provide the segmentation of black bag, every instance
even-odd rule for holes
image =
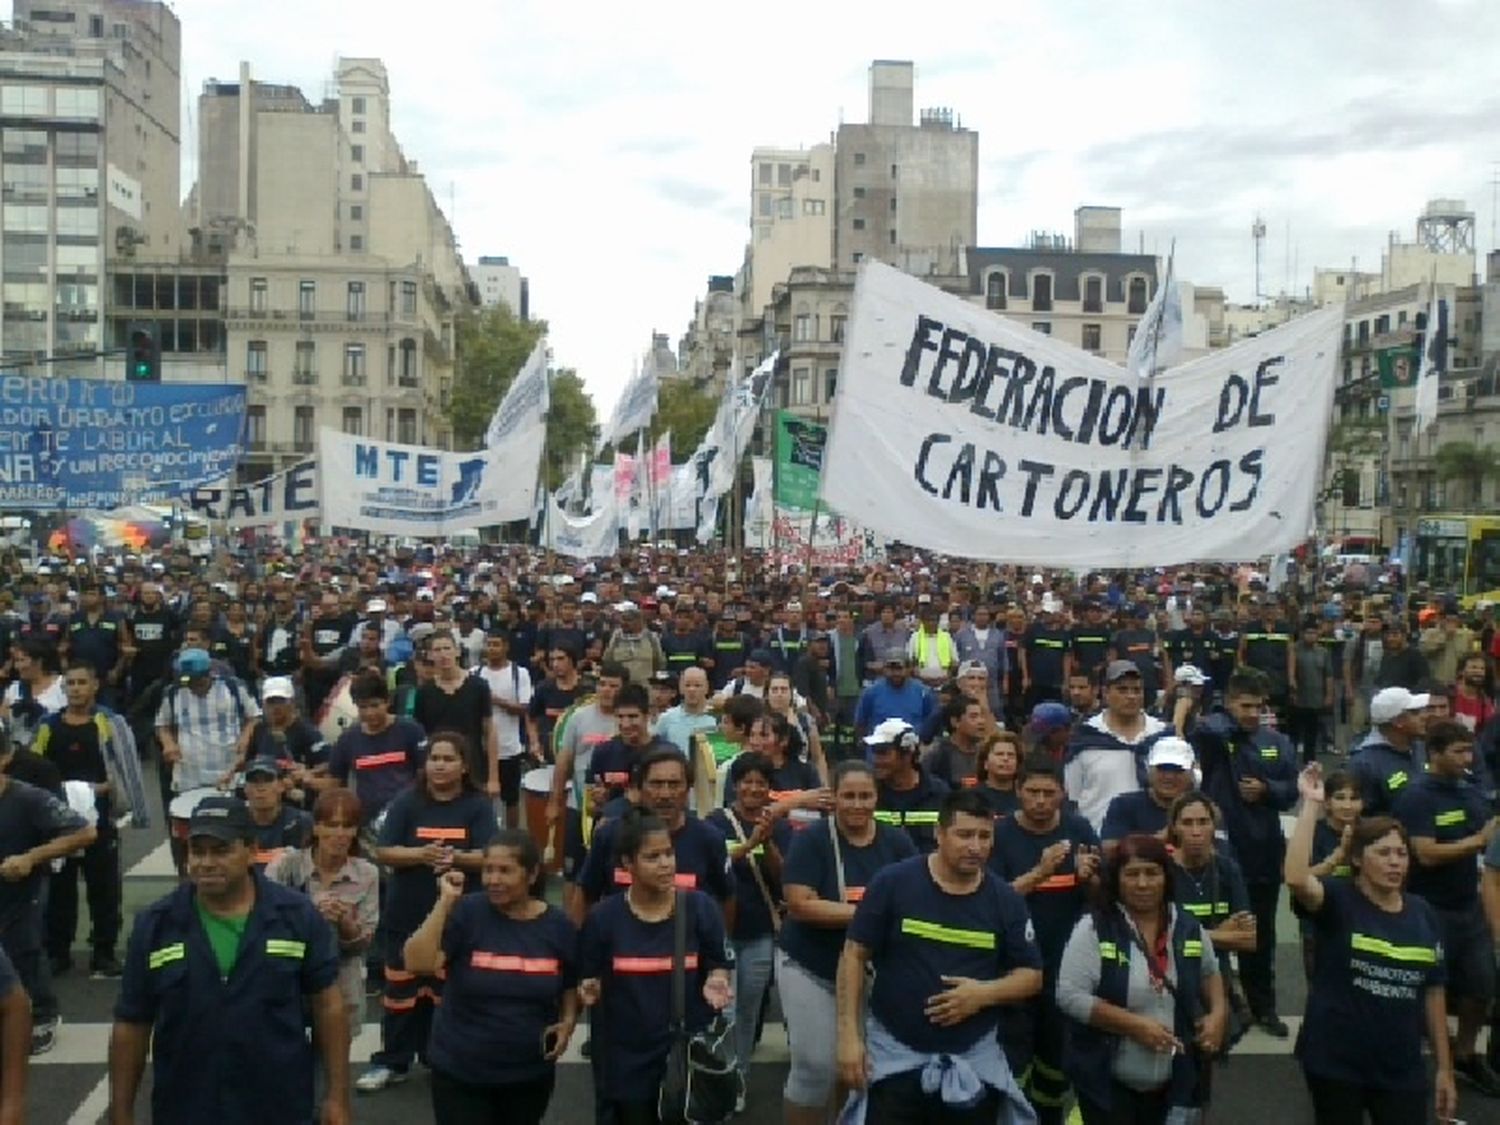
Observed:
[[[672,1040],[658,1097],[658,1118],[662,1125],[722,1125],[734,1115],[743,1088],[735,1059],[732,1038],[733,1022],[720,1014],[700,1033],[690,1036],[686,1028],[686,963],[687,897],[679,890],[674,901],[674,946],[672,992]]]

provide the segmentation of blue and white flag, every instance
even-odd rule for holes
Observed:
[[[1440,379],[1448,364],[1448,302],[1439,298],[1434,287],[1427,315],[1424,346],[1416,388],[1414,407],[1415,414],[1414,425],[1416,434],[1424,433],[1436,420],[1438,413]]]
[[[1179,285],[1173,277],[1173,262],[1169,256],[1165,280],[1161,283],[1137,325],[1127,356],[1126,366],[1138,379],[1146,379],[1159,371],[1175,366],[1180,360],[1183,347],[1183,317]]]
[[[533,429],[545,432],[546,418],[550,405],[546,339],[538,341],[533,351],[514,378],[491,418],[485,437],[486,448],[494,448],[504,441]]]
[[[601,429],[597,447],[599,448],[637,431],[648,429],[657,409],[659,384],[655,365],[649,359],[627,384],[616,404],[608,424]]]

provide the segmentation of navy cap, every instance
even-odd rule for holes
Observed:
[[[244,802],[236,798],[224,796],[210,796],[200,801],[191,814],[188,831],[188,836],[207,836],[227,842],[253,839],[253,829],[248,810]]]
[[[268,776],[279,779],[282,771],[280,763],[273,757],[267,756],[260,756],[250,761],[243,770],[243,775],[246,780],[256,777],[263,777]]]

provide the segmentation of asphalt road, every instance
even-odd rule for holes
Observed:
[[[107,1044],[116,984],[89,980],[85,972],[79,970],[56,981],[64,1021],[55,1050],[32,1061],[28,1121],[41,1125],[100,1122],[107,1106]],[[1314,1121],[1289,1041],[1277,1041],[1253,1031],[1241,1044],[1232,1060],[1216,1072],[1210,1120],[1216,1125],[1298,1125]],[[149,831],[127,830],[124,841],[126,931],[135,912],[174,886],[161,823]],[[769,1024],[752,1070],[747,1111],[738,1121],[746,1125],[773,1125],[780,1122],[780,1091],[785,1072],[786,1044],[780,1023]],[[410,1125],[433,1121],[427,1077],[419,1068],[407,1083],[374,1095],[356,1095],[355,1120],[370,1125]],[[584,1125],[592,1116],[591,1079],[576,1040],[561,1068],[548,1123]],[[1295,921],[1284,906],[1278,926],[1278,978],[1282,1012],[1291,1021],[1302,1010],[1305,992]],[[1487,1101],[1461,1087],[1459,1116],[1473,1125],[1500,1123],[1500,1101]],[[366,1025],[355,1045],[356,1071],[378,1044],[378,1003],[370,1003]],[[87,963],[87,919],[81,920],[75,962]],[[137,1122],[149,1122],[149,1085],[137,1107]]]

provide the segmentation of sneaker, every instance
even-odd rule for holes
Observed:
[[[1484,1059],[1475,1054],[1464,1059],[1455,1059],[1454,1070],[1457,1077],[1476,1090],[1489,1097],[1500,1097],[1500,1080]]]
[[[1278,1039],[1287,1039],[1290,1034],[1290,1027],[1277,1015],[1273,1013],[1258,1017],[1255,1024],[1267,1034]]]
[[[123,973],[123,966],[111,950],[95,954],[91,960],[90,971],[91,980],[119,979]]]
[[[30,1056],[36,1056],[49,1052],[55,1046],[60,1017],[37,1025],[32,1029],[31,1037]]]
[[[402,1071],[381,1065],[371,1065],[354,1082],[355,1090],[362,1093],[377,1092],[406,1081],[408,1076],[406,1071]]]

